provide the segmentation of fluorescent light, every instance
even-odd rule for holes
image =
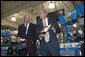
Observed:
[[[18,33],[17,29],[15,32],[14,30],[14,33]]]
[[[15,22],[16,20],[17,19],[13,16],[11,20],[11,21]]]
[[[77,27],[76,23],[75,25],[74,23],[73,27]]]
[[[54,3],[50,3],[49,6],[49,8],[55,8],[55,4]]]

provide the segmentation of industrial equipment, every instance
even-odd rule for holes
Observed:
[[[71,25],[76,24],[74,23],[78,22],[78,19],[82,18],[84,15],[84,5],[77,5],[75,9],[74,9],[68,13],[66,15],[62,16],[59,17],[59,21],[61,25],[65,25],[65,28],[67,41],[66,43],[61,43],[60,46],[60,56],[82,56],[81,51],[81,44],[79,47],[79,42],[74,42],[72,43],[73,40],[72,39],[72,38],[70,38],[70,35],[75,36],[74,37],[76,38],[73,38],[74,39],[78,39],[79,36],[77,37],[75,37],[76,34],[78,34],[78,33],[74,33],[69,35],[68,26]]]

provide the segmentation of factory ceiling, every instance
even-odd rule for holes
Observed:
[[[44,8],[45,9],[49,12],[56,11],[62,9],[66,10],[65,11],[65,13],[66,13],[72,10],[73,8],[74,10],[75,5],[74,7],[74,3],[77,4],[84,4],[84,1],[78,1],[74,2],[70,1],[53,1],[54,4],[55,2],[55,7],[56,5],[55,9],[49,9],[48,6],[50,2],[51,1],[1,1],[1,25],[5,25],[9,26],[7,25],[14,27],[14,28],[18,28],[18,25],[24,22],[23,19],[23,15],[26,13],[30,13],[31,18],[31,22],[35,24],[36,24],[36,16],[38,16],[38,12],[39,10],[40,9]],[[11,19],[14,15],[16,18],[16,22],[12,22]]]

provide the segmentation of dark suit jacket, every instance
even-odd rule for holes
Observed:
[[[56,27],[56,32],[55,34],[52,30],[49,30],[50,40],[51,44],[57,48],[58,46],[59,48],[59,44],[56,36],[56,33],[58,33],[62,31],[60,30],[59,26],[55,20],[49,19],[48,20],[48,26],[50,24],[54,25],[55,29]],[[43,28],[43,22],[42,21],[38,23],[36,29],[36,37],[39,39],[40,32]],[[40,43],[42,46],[45,42],[45,39],[43,37],[41,41],[40,39]]]
[[[25,24],[23,24],[19,25],[18,29],[18,33],[17,37],[21,37],[27,39],[25,40],[32,39],[32,40],[36,39],[35,36],[35,31],[36,25],[31,23],[30,24],[28,30],[27,36],[25,33],[26,31]]]

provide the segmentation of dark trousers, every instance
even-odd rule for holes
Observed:
[[[41,43],[40,46],[40,55],[43,56],[59,56],[59,46],[56,47],[56,48],[51,44],[53,43],[48,42],[50,43]]]

